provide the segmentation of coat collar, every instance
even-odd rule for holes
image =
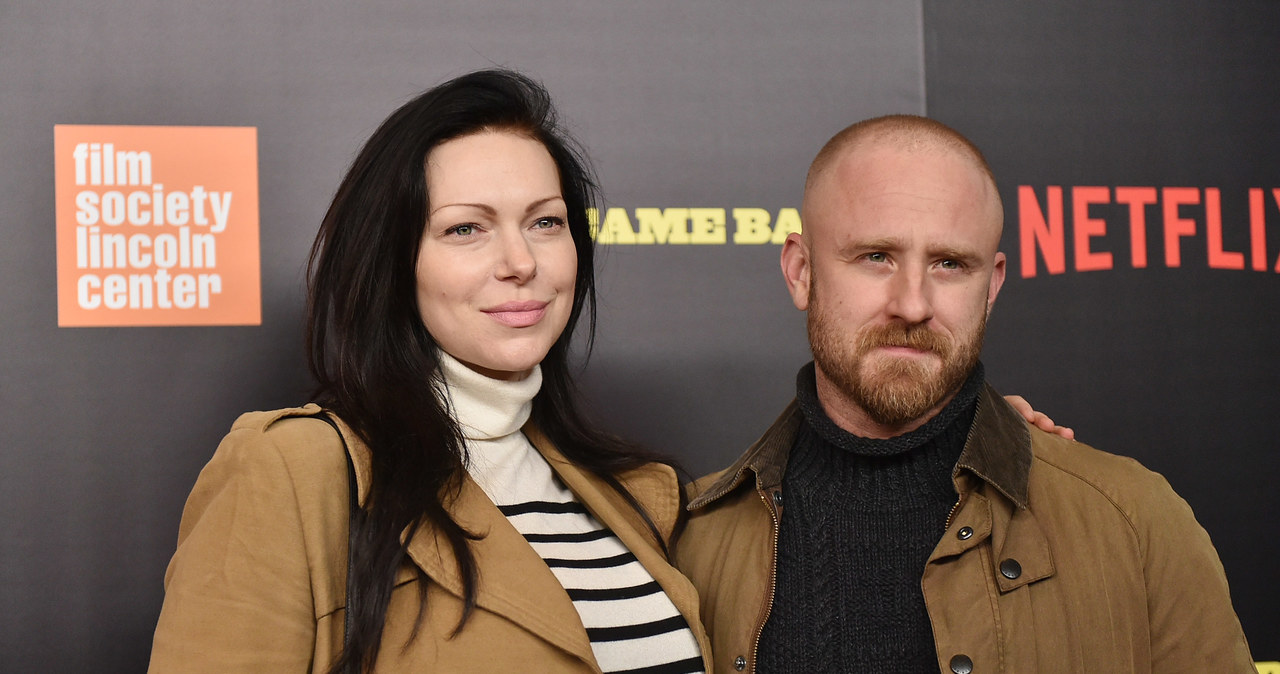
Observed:
[[[956,480],[957,492],[963,494],[967,492],[964,477],[965,470],[994,487],[1020,509],[1027,509],[1029,478],[1032,461],[1031,434],[1025,421],[989,384],[985,384],[979,399],[974,421],[953,475]]]
[[[953,475],[958,493],[964,494],[974,489],[972,476],[991,485],[1021,509],[1027,508],[1029,476],[1032,457],[1030,433],[1021,417],[999,395],[990,385],[985,383],[979,398],[975,418]],[[798,406],[793,400],[768,430],[734,463],[688,505],[690,512],[699,509],[735,490],[745,481],[748,472],[754,474],[757,488],[768,491],[781,484],[792,444],[802,419]]]
[[[595,664],[588,635],[571,600],[551,570],[469,475],[464,475],[461,488],[448,509],[462,528],[481,536],[470,544],[481,574],[477,587],[476,606],[508,619],[587,663]],[[697,606],[696,591],[688,581],[674,572],[665,575],[658,570],[670,567],[646,525],[620,494],[566,459],[536,427],[527,423],[522,431],[584,507],[626,545],[678,606]],[[619,480],[646,507],[663,537],[670,537],[679,509],[679,480],[672,468],[653,463],[621,475]],[[432,581],[451,594],[462,597],[462,585],[453,551],[445,538],[423,529],[408,544],[407,555]],[[359,500],[363,504],[367,498],[371,479],[371,455],[367,446],[335,415],[331,414],[353,459]],[[397,578],[397,584],[412,580],[415,574],[406,567]],[[705,654],[711,651],[700,631],[695,630]],[[685,615],[692,626],[698,616]]]
[[[690,501],[687,509],[695,511],[733,491],[745,481],[748,472],[754,474],[757,486],[760,490],[769,490],[780,486],[792,445],[803,416],[793,399],[770,427],[746,452],[703,492]]]

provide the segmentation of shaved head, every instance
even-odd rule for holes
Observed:
[[[841,130],[824,145],[811,164],[806,179],[805,188],[806,192],[841,159],[869,147],[887,147],[911,153],[926,153],[949,152],[964,158],[983,175],[990,188],[989,192],[995,203],[996,210],[1000,215],[999,227],[1003,227],[1003,208],[992,171],[981,151],[968,139],[947,125],[926,117],[898,114],[863,120]]]
[[[970,141],[958,132],[943,123],[926,117],[899,114],[879,117],[858,122],[840,131],[825,144],[811,164],[806,181],[807,186],[816,176],[826,170],[835,158],[847,151],[855,151],[862,144],[884,143],[901,150],[913,151],[952,150],[968,157],[994,184],[994,177],[981,151]]]

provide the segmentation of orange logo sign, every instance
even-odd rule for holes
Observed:
[[[56,228],[59,326],[258,325],[261,319],[256,128],[55,125]]]

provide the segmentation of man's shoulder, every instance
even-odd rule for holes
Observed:
[[[705,493],[713,486],[725,479],[733,471],[733,467],[727,467],[725,468],[705,475],[685,485],[686,495],[691,502]]]
[[[730,467],[707,475],[685,486],[686,500],[691,505],[685,531],[702,540],[732,536],[744,521],[768,521],[769,514],[755,488],[755,479],[749,473],[734,480],[736,468]]]
[[[769,488],[761,483],[760,467],[752,460],[758,458],[760,440],[728,467],[703,476],[684,487],[689,516],[684,530],[687,538],[697,540],[697,549],[717,548],[725,541],[736,539],[745,534],[753,539],[762,530],[771,530],[772,514],[764,501],[763,490]],[[777,467],[769,466],[766,470],[773,473]],[[771,436],[773,429],[763,437]]]
[[[1086,444],[1041,431],[1033,427],[1030,432],[1033,461],[1030,478],[1030,503],[1032,511],[1055,506],[1055,501],[1062,499],[1093,502],[1099,506],[1112,508],[1136,527],[1138,520],[1147,520],[1171,506],[1188,507],[1162,475],[1146,467],[1134,458],[1103,451]]]
[[[1168,671],[1175,665],[1190,671],[1226,671],[1224,663],[1231,663],[1231,671],[1251,671],[1248,647],[1232,609],[1225,573],[1209,536],[1196,519],[1189,504],[1177,494],[1163,476],[1129,457],[1113,454],[1033,429],[1031,433],[1033,460],[1030,476],[1029,511],[1050,542],[1059,579],[1102,562],[1114,572],[1130,563],[1133,577],[1144,582],[1144,602],[1153,642],[1152,671]],[[1100,579],[1086,575],[1087,584]]]
[[[736,568],[744,564],[755,564],[768,549],[768,542],[773,536],[774,516],[756,486],[754,477],[748,474],[735,476],[738,468],[730,467],[703,477],[685,486],[690,505],[689,514],[673,553],[673,562],[701,591],[734,577],[741,577],[741,573],[727,575],[723,573],[726,564]]]

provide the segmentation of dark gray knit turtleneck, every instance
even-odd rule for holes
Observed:
[[[970,428],[983,381],[983,368],[979,363],[952,401],[936,416],[916,430],[890,439],[868,439],[843,431],[827,416],[816,396],[813,363],[808,364],[797,376],[797,402],[803,415],[790,455],[782,485],[784,505],[778,544],[775,604],[759,640],[759,672],[936,672],[937,664],[933,635],[919,584],[926,562],[944,531],[946,519],[957,498],[951,476]]]

